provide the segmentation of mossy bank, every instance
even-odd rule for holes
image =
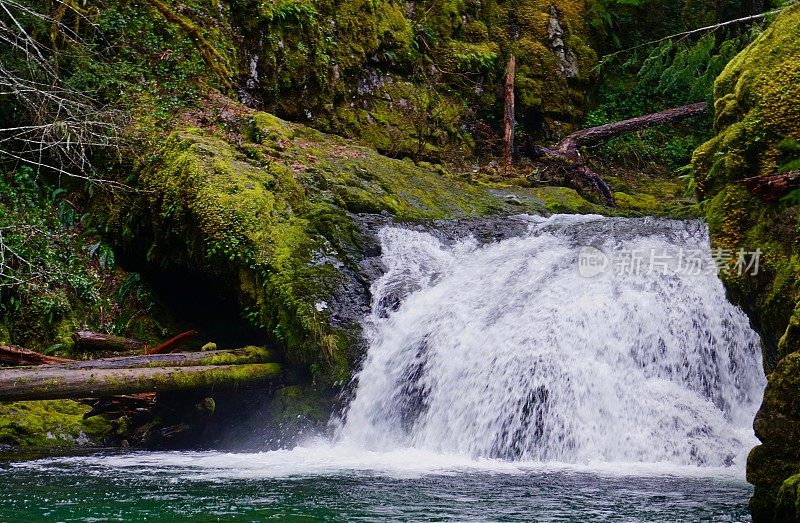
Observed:
[[[731,298],[748,312],[763,341],[769,382],[763,405],[755,422],[756,432],[762,444],[752,451],[748,464],[748,479],[756,486],[751,508],[755,521],[774,521],[779,498],[784,521],[798,521],[798,512],[788,516],[784,508],[792,503],[786,499],[798,493],[789,477],[800,472],[800,411],[795,401],[800,395],[796,352],[800,347],[800,204],[791,193],[779,202],[767,203],[752,195],[740,181],[746,178],[777,174],[800,157],[791,145],[800,139],[800,12],[800,6],[794,6],[782,13],[760,37],[730,63],[715,83],[715,107],[717,136],[694,152],[694,167],[698,189],[704,199],[713,244],[715,248],[762,252],[758,274],[739,275],[732,271],[723,277]]]

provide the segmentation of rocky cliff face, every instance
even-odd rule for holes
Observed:
[[[758,275],[740,275],[734,270],[723,276],[732,299],[746,310],[763,339],[769,382],[762,407],[755,421],[756,434],[763,443],[751,452],[748,464],[748,479],[756,488],[751,507],[755,521],[797,521],[800,515],[797,509],[797,475],[800,471],[800,377],[798,353],[800,345],[800,206],[794,193],[786,193],[781,201],[766,202],[753,195],[740,180],[747,178],[774,175],[797,161],[793,145],[800,137],[800,8],[796,5],[782,13],[762,35],[730,63],[715,83],[715,105],[717,136],[696,150],[693,161],[699,194],[704,198],[714,248],[762,252]]]

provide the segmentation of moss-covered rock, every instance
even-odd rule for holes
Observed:
[[[109,205],[110,231],[118,237],[124,249],[134,253],[147,253],[147,261],[164,269],[175,268],[213,277],[224,291],[235,296],[250,323],[270,334],[285,350],[290,362],[312,367],[334,381],[348,377],[347,351],[358,332],[358,324],[337,322],[332,305],[348,275],[358,271],[359,254],[365,243],[351,213],[386,213],[402,220],[436,219],[474,217],[505,208],[503,203],[482,190],[459,181],[439,167],[386,158],[369,149],[265,113],[255,112],[221,97],[211,97],[202,110],[185,113],[175,129],[137,170],[141,194]]]
[[[757,487],[751,503],[751,510],[756,521],[772,521],[778,507],[786,502],[779,502],[779,491],[783,491],[784,482],[791,476],[800,472],[800,381],[800,353],[793,353],[782,359],[775,370],[770,374],[762,405],[755,419],[754,426],[757,436],[763,443],[751,452],[748,460],[747,479]],[[794,513],[792,518],[780,519],[780,521],[796,521]],[[788,490],[781,496],[785,499],[789,494]]]
[[[781,521],[796,521],[800,520],[800,474],[797,474],[785,480],[782,484],[777,496],[777,501],[776,516]]]
[[[252,0],[235,1],[234,18],[245,39],[247,95],[271,111],[293,120],[306,121],[321,129],[358,137],[389,154],[410,155],[418,159],[460,154],[470,143],[464,124],[496,123],[502,113],[502,97],[497,94],[510,53],[517,56],[517,81],[520,111],[535,122],[525,127],[540,136],[543,121],[551,122],[550,131],[558,131],[560,122],[574,122],[582,116],[586,102],[584,92],[598,58],[590,46],[589,25],[591,10],[584,0],[556,0],[544,2],[465,2],[458,0],[426,0],[406,3],[395,0],[348,0],[344,2],[318,0],[256,2]]]
[[[324,432],[331,417],[333,401],[329,389],[308,385],[293,385],[282,387],[276,390],[268,408],[270,425],[273,433],[273,440],[281,446],[290,446],[296,444],[304,438]]]
[[[48,448],[103,445],[111,431],[111,425],[103,416],[94,416],[84,420],[84,414],[91,410],[89,406],[68,400],[52,400],[48,401],[17,402],[0,404],[0,446],[7,445],[19,448]]]
[[[704,202],[714,248],[762,252],[757,274],[732,271],[723,277],[731,299],[745,309],[762,336],[769,382],[763,405],[755,423],[756,433],[763,444],[753,450],[748,461],[748,478],[756,487],[751,507],[755,521],[773,521],[778,495],[785,480],[800,470],[797,398],[800,384],[798,317],[800,293],[800,208],[791,201],[768,203],[755,198],[739,181],[744,178],[776,174],[788,159],[779,144],[800,137],[800,33],[800,5],[788,8],[747,48],[730,63],[715,83],[715,122],[717,135],[695,152],[693,161],[698,191]],[[796,521],[796,515],[784,520]]]

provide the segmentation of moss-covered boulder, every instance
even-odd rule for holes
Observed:
[[[800,474],[796,474],[784,481],[778,493],[776,515],[778,520],[783,521],[796,521],[800,520]]]
[[[759,271],[729,272],[722,276],[732,300],[746,310],[763,338],[769,383],[762,408],[754,425],[762,444],[752,451],[748,464],[748,479],[756,486],[751,506],[755,521],[773,521],[778,494],[787,478],[800,472],[800,433],[797,429],[800,368],[798,364],[800,295],[800,207],[791,195],[782,201],[767,203],[750,194],[740,179],[773,175],[795,159],[786,153],[785,143],[800,139],[800,21],[800,6],[793,6],[781,13],[764,33],[730,63],[715,83],[715,107],[717,135],[695,152],[693,162],[698,190],[705,202],[712,241],[715,248],[761,252]],[[796,516],[785,521],[797,521]]]
[[[0,449],[4,446],[10,446],[18,449],[67,448],[79,446],[98,446],[104,444],[111,433],[111,425],[103,416],[94,416],[84,420],[84,415],[92,409],[88,406],[69,400],[52,400],[50,401],[39,401],[6,403],[0,404]]]
[[[306,121],[319,128],[361,138],[385,153],[425,158],[460,155],[472,145],[470,126],[486,131],[501,118],[504,71],[510,54],[517,55],[518,105],[526,128],[540,137],[545,129],[558,132],[561,122],[575,122],[582,116],[586,103],[585,91],[598,57],[590,46],[589,24],[594,14],[585,0],[554,0],[530,2],[467,2],[459,0],[429,0],[402,2],[395,0],[301,0],[261,2],[238,0],[233,10],[235,26],[239,27],[245,41],[243,77],[247,99],[278,114],[297,121]]]
[[[360,274],[359,263],[370,244],[357,224],[355,213],[383,213],[401,220],[437,219],[475,217],[507,208],[505,204],[481,189],[468,185],[436,166],[389,159],[368,148],[249,109],[221,97],[211,97],[201,109],[185,113],[163,142],[137,167],[138,194],[126,194],[108,205],[109,231],[131,257],[146,253],[147,262],[165,271],[179,270],[214,280],[220,293],[235,297],[248,321],[286,349],[288,361],[305,366],[333,380],[345,379],[350,371],[347,351],[359,334],[358,317],[368,305],[367,282]],[[362,288],[361,303],[345,302],[353,287]]]

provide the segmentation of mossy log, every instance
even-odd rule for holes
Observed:
[[[139,351],[146,349],[146,343],[138,340],[100,333],[88,331],[77,331],[72,335],[78,349],[86,351],[109,351],[116,352]]]
[[[268,349],[256,347],[248,347],[243,349],[161,354],[139,355],[98,359],[81,361],[70,361],[47,367],[69,370],[104,369],[123,369],[153,367],[178,367],[251,364],[258,363],[266,363],[274,360],[274,356]]]
[[[281,367],[275,363],[261,364],[175,367],[157,367],[114,369],[67,369],[50,366],[44,367],[9,369],[0,370],[0,401],[16,401],[102,397],[135,394],[145,392],[158,392],[228,387],[268,380],[277,376]]]
[[[567,172],[568,176],[586,184],[598,193],[609,206],[616,206],[612,190],[603,179],[589,168],[581,157],[580,152],[581,147],[598,143],[619,135],[648,128],[657,125],[670,124],[705,113],[707,109],[707,102],[699,102],[621,121],[581,130],[567,136],[558,143],[555,148],[538,147],[534,149],[534,155],[540,157],[544,161]]]

